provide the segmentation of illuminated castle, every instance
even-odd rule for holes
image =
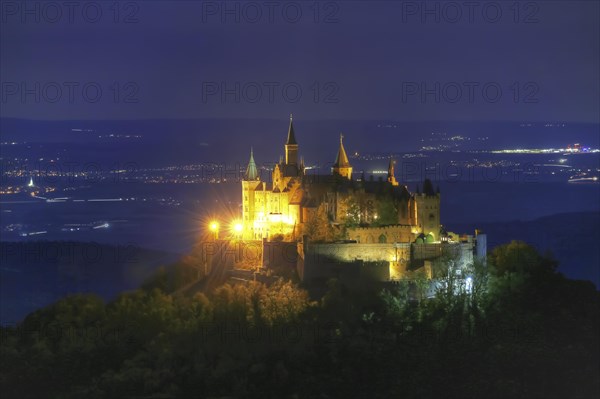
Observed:
[[[434,189],[430,180],[424,180],[422,192],[410,193],[407,188],[396,180],[393,160],[389,163],[387,179],[377,181],[353,178],[353,170],[343,144],[343,136],[340,136],[338,152],[330,174],[322,175],[307,173],[302,157],[299,160],[299,148],[291,115],[285,147],[285,154],[275,166],[272,172],[271,181],[262,181],[252,150],[242,185],[243,238],[247,240],[273,239],[278,238],[285,241],[296,241],[305,235],[314,241],[327,242],[343,240],[350,240],[360,243],[432,243],[449,239],[440,224],[440,193]]]

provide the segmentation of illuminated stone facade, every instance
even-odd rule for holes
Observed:
[[[306,233],[308,224],[315,222],[315,218],[320,218],[319,222],[335,227],[336,237],[324,241],[330,241],[342,239],[353,240],[359,243],[408,243],[438,242],[444,239],[440,223],[440,192],[434,190],[431,181],[427,180],[423,183],[423,190],[411,194],[406,186],[396,181],[393,160],[389,164],[387,180],[374,181],[354,178],[353,169],[345,150],[341,135],[336,160],[329,175],[307,174],[303,160],[299,158],[299,148],[291,116],[290,118],[284,157],[273,169],[271,181],[262,181],[252,151],[242,184],[243,238],[247,240],[280,237],[287,241],[297,241]]]

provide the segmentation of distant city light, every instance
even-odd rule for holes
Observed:
[[[569,146],[567,148],[563,148],[529,149],[522,149],[524,148],[516,149],[512,149],[494,150],[489,152],[494,153],[515,153],[532,154],[555,153],[560,153],[564,154],[571,153],[596,153],[600,152],[600,149],[587,147],[582,147],[578,145],[580,144],[575,144],[573,147]]]

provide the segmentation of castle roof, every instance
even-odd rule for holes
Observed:
[[[280,163],[279,166],[283,176],[286,177],[297,177],[301,175],[300,170],[297,165],[294,164],[290,164]]]
[[[303,201],[302,206],[306,208],[317,208],[319,204],[315,198],[312,198],[304,197]]]
[[[251,147],[250,158],[246,171],[245,176],[245,180],[258,180],[258,176],[259,178],[257,167],[253,157],[253,150]]]
[[[297,189],[293,194],[291,199],[289,203],[291,205],[298,205],[302,204],[304,200],[305,194],[304,190],[300,189]]]
[[[337,175],[324,175],[311,174],[303,176],[303,182],[313,197],[319,197],[324,194],[333,192],[344,193],[348,193],[356,191],[362,191],[369,194],[380,195],[389,195],[400,200],[406,200],[410,199],[410,194],[405,185],[394,185],[385,180],[371,181],[354,181],[343,178]]]
[[[292,116],[290,113],[290,122],[288,132],[287,140],[286,145],[297,145],[297,141],[296,140],[293,125]]]
[[[340,144],[338,152],[335,163],[333,166],[336,168],[340,168],[349,167],[351,166],[343,144],[343,135],[340,135]]]
[[[424,183],[423,184],[423,193],[427,196],[435,196],[435,193],[433,185],[430,179],[425,179]]]

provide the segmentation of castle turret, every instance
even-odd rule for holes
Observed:
[[[298,165],[298,144],[295,137],[293,125],[293,118],[290,113],[290,122],[288,132],[287,140],[285,146],[285,161],[286,165]]]
[[[431,180],[426,179],[423,183],[423,192],[415,194],[416,209],[417,217],[416,221],[420,231],[426,235],[431,235],[436,242],[440,239],[440,230],[441,226],[440,219],[440,193],[435,191]]]
[[[391,157],[390,159],[388,168],[388,172],[387,181],[390,183],[394,186],[398,186],[400,184],[396,181],[395,176],[395,169],[394,164],[395,166],[395,162]]]
[[[348,179],[351,179],[352,173],[352,167],[349,162],[349,160],[343,145],[343,136],[344,135],[340,134],[340,144],[336,160],[333,166],[333,174],[339,175]]]
[[[258,201],[257,192],[259,196],[262,185],[256,164],[253,155],[253,150],[251,149],[250,154],[250,158],[242,183],[242,209],[243,231],[242,235],[244,239],[251,239],[255,238],[254,221],[256,220],[257,214],[261,209],[262,202]]]
[[[251,147],[250,155],[250,159],[244,176],[244,180],[251,181],[255,180],[259,180],[258,170],[257,169],[256,164],[253,157],[253,150]]]

